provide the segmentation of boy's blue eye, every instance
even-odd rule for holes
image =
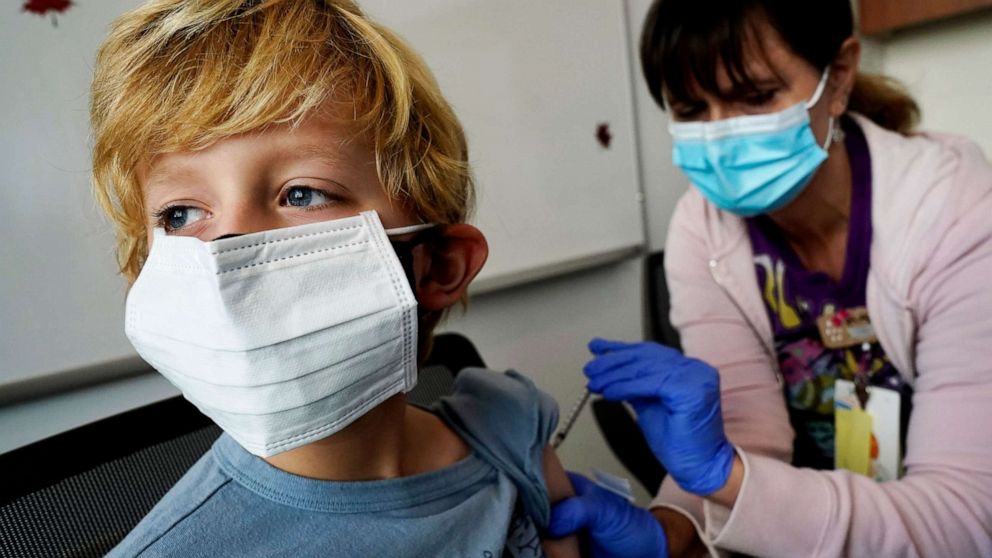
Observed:
[[[202,209],[190,206],[172,206],[164,209],[157,215],[159,226],[163,227],[168,233],[182,228],[202,219],[206,216],[206,211]]]
[[[293,186],[288,189],[286,199],[287,205],[297,207],[308,207],[316,205],[322,205],[331,201],[331,197],[319,190],[304,186]]]

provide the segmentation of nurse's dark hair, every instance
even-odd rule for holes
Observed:
[[[640,49],[641,65],[649,89],[656,102],[665,110],[665,91],[671,100],[689,103],[697,102],[692,88],[696,87],[711,94],[723,97],[716,81],[717,69],[722,65],[726,70],[734,94],[756,92],[758,88],[748,73],[744,58],[745,44],[760,31],[762,23],[766,23],[778,32],[787,47],[821,71],[831,64],[843,43],[854,31],[852,8],[848,0],[655,0],[648,13],[642,32]],[[920,110],[916,102],[897,81],[884,76],[858,73],[849,101],[849,110],[860,113],[885,128],[905,134],[911,133],[920,119]]]

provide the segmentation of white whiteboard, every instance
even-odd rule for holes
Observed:
[[[77,2],[55,20],[21,11],[22,2],[3,2],[0,12],[0,237],[0,387],[0,395],[12,389],[9,384],[22,380],[117,360],[134,354],[122,331],[124,284],[116,273],[113,233],[96,207],[89,185],[88,91],[95,53],[113,17],[139,4],[138,0]]]
[[[369,0],[362,3],[373,16],[397,30],[425,57],[466,128],[479,189],[477,224],[489,238],[491,255],[475,292],[500,288],[627,254],[645,243],[636,166],[629,69],[622,3],[597,0],[510,1],[420,0],[413,2]],[[111,373],[134,365],[134,353],[123,335],[124,284],[115,272],[112,231],[97,209],[89,188],[88,90],[94,55],[110,21],[139,0],[77,3],[55,20],[20,11],[21,2],[8,2],[0,10],[0,109],[0,269],[0,400],[27,385],[54,384],[67,377]],[[608,123],[613,140],[607,150],[596,141],[596,127]]]
[[[485,290],[584,263],[644,245],[644,236],[635,151],[631,83],[623,2],[599,0],[418,0],[410,3],[391,0],[362,0],[366,13],[397,31],[425,58],[467,131],[479,190],[479,207],[476,222],[491,242],[491,257],[475,285]],[[607,123],[613,138],[607,150],[596,141],[597,125]]]

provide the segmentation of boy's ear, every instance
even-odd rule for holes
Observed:
[[[429,311],[438,311],[449,307],[461,300],[471,282],[481,269],[488,256],[488,245],[484,236],[476,227],[466,224],[454,224],[444,226],[438,235],[430,242],[423,245],[423,256],[416,266],[417,285],[416,294],[420,307]]]

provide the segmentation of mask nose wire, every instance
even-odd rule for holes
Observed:
[[[384,230],[388,237],[397,236],[418,232],[429,229],[436,225],[429,223],[427,224],[419,224]],[[210,242],[242,236],[246,233],[230,233],[212,239]]]

